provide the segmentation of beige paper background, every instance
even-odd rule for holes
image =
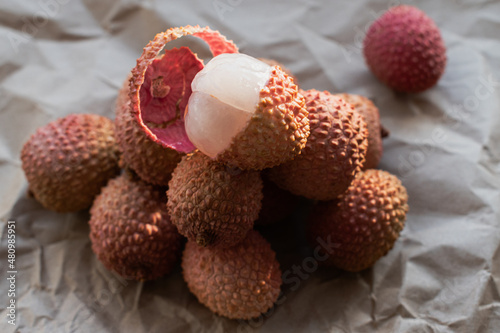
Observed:
[[[360,45],[366,25],[396,1],[288,1],[212,0],[208,1],[70,0],[2,1],[0,2],[0,199],[1,234],[0,259],[0,332],[375,332],[500,332],[500,211],[500,3],[496,1],[411,1],[437,22],[447,46],[448,63],[444,75],[435,88],[420,94],[399,96],[378,82],[364,65]],[[241,323],[215,316],[190,295],[178,269],[172,275],[150,283],[125,282],[103,268],[92,253],[88,236],[88,213],[59,214],[45,210],[25,194],[27,186],[18,156],[23,144],[38,127],[66,114],[91,112],[113,117],[113,106],[119,87],[147,42],[160,30],[188,24],[210,25],[235,41],[242,53],[279,60],[295,73],[302,88],[355,93],[371,97],[380,109],[383,123],[392,133],[384,142],[385,154],[379,167],[400,176],[410,195],[410,211],[404,231],[392,251],[372,268],[356,275],[330,269],[320,269],[311,274],[293,272],[310,254],[302,238],[302,223],[306,210],[300,210],[278,227],[263,231],[276,249],[284,272],[288,272],[279,305],[262,320]],[[8,326],[5,307],[8,303],[6,223],[10,219],[17,221],[17,327]],[[188,39],[176,45],[192,45]]]

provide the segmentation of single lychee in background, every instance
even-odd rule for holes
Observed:
[[[446,48],[439,29],[432,19],[427,16],[424,12],[412,6],[400,5],[390,9],[374,22],[369,28],[363,42],[363,51],[366,62],[373,73],[378,79],[396,91],[414,93],[423,91],[435,85],[444,72],[446,61]]]

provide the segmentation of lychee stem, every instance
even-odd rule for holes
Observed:
[[[383,138],[388,137],[390,133],[389,130],[388,130],[381,125],[380,130],[381,138]]]
[[[152,80],[150,90],[152,97],[157,98],[164,98],[170,91],[171,87],[168,85],[166,85],[163,79],[163,76],[159,76]]]

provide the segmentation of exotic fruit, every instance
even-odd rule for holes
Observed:
[[[90,237],[93,250],[105,267],[116,272],[125,278],[144,281],[158,278],[170,272],[181,255],[182,238],[170,221],[165,204],[167,199],[163,188],[152,186],[139,179],[133,174],[127,172],[111,180],[96,199],[91,209],[90,230]]]
[[[345,191],[357,172],[359,172],[364,163],[367,146],[367,132],[365,123],[360,115],[354,111],[353,107],[337,96],[332,95],[326,91],[322,92],[314,90],[302,91],[306,101],[306,106],[309,113],[309,120],[311,132],[306,145],[301,154],[294,159],[269,170],[269,178],[282,188],[310,199],[321,200],[332,200]]]
[[[259,170],[277,165],[291,159],[300,153],[306,142],[309,134],[309,124],[303,98],[292,78],[285,73],[279,66],[270,66],[261,61],[243,54],[223,54],[213,58],[196,76],[191,84],[193,92],[189,100],[185,116],[186,130],[190,140],[203,153],[220,162],[244,169],[254,169]]]
[[[379,110],[368,98],[358,95],[344,93],[335,95],[342,98],[354,108],[364,119],[368,130],[368,145],[365,162],[363,166],[363,170],[375,168],[379,163],[383,153],[382,138],[383,135],[387,135],[387,132],[381,128]]]
[[[212,160],[207,156],[197,151],[184,157],[173,172],[167,193],[168,199],[167,205],[172,221],[182,235],[195,242],[200,246],[217,247],[228,247],[234,245],[243,239],[247,233],[252,228],[261,208],[262,192],[262,181],[258,171],[244,171],[226,166]]]
[[[111,120],[102,116],[89,114],[72,114],[54,121],[38,129],[23,146],[21,153],[22,166],[29,184],[29,191],[45,208],[60,212],[69,212],[76,211],[90,207],[95,197],[108,180],[118,174],[120,169],[118,165],[119,153],[114,136],[114,125]]]
[[[346,192],[338,200],[324,203],[318,205],[310,218],[308,229],[308,234],[311,244],[317,248],[323,261],[327,265],[332,265],[345,270],[355,272],[360,271],[372,266],[377,260],[385,255],[393,246],[403,228],[408,208],[408,198],[406,190],[397,177],[381,170],[367,170],[358,174]]]
[[[131,74],[129,91],[130,105],[130,112],[137,126],[151,140],[166,148],[171,149],[183,154],[193,151],[195,147],[189,140],[185,130],[184,117],[184,111],[191,93],[191,81],[204,65],[188,48],[167,50],[163,56],[159,54],[167,43],[180,37],[189,35],[200,38],[207,43],[214,56],[224,53],[231,53],[238,52],[237,47],[218,32],[212,30],[207,27],[202,28],[198,26],[186,26],[169,29],[162,33],[157,34],[153,40],[144,48],[142,55],[138,58],[136,67],[132,69]]]
[[[182,257],[183,276],[191,292],[197,297],[200,302],[217,314],[232,319],[240,319],[245,320],[257,317],[269,310],[277,299],[279,295],[281,283],[281,270],[269,243],[256,231],[251,230],[242,242],[228,249],[216,249],[202,248],[192,241],[188,241]]]
[[[401,5],[390,9],[373,23],[368,30],[363,43],[363,50],[365,59],[372,72],[385,84],[397,91],[414,93],[423,91],[435,85],[443,73],[446,65],[446,49],[438,27],[425,13],[414,7],[406,5]]]

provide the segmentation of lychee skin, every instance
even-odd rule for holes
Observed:
[[[259,58],[257,59],[271,66],[278,66],[289,76],[293,79],[296,84],[298,83],[297,77],[285,66],[281,63],[273,59],[263,58]]]
[[[331,95],[328,91],[321,92],[313,89],[306,91],[301,91],[306,100],[306,108],[309,114],[310,132],[306,145],[299,156],[290,161],[268,170],[269,179],[273,181],[280,187],[297,195],[316,200],[332,200],[345,191],[354,177],[361,169],[365,160],[367,145],[367,134],[366,125],[361,116],[354,111],[353,107],[337,96]]]
[[[269,310],[278,298],[282,281],[279,264],[270,245],[257,231],[251,230],[243,241],[232,247],[225,249],[214,249],[204,248],[191,241],[187,243],[183,255],[182,262],[183,276],[191,292],[197,297],[200,302],[217,314],[232,319],[241,319],[246,320],[257,317]]]
[[[129,80],[127,79],[119,93],[116,105],[116,116],[115,121],[117,142],[122,154],[122,161],[125,166],[130,168],[135,171],[140,178],[151,184],[162,186],[166,186],[171,178],[172,173],[184,154],[180,153],[173,149],[164,147],[158,143],[149,138],[137,122],[133,115],[128,94],[129,86]]]
[[[414,7],[406,5],[401,5],[390,9],[373,23],[368,30],[363,43],[363,53],[368,66],[378,79],[395,90],[401,92],[415,93],[423,91],[435,85],[444,72],[446,61],[446,49],[438,27],[425,13]]]
[[[198,151],[184,157],[173,172],[167,193],[168,199],[167,205],[172,221],[182,235],[202,246],[215,247],[230,247],[244,239],[248,231],[252,228],[261,208],[262,194],[262,181],[258,171],[245,171],[235,168],[231,168],[212,160],[207,156]]]
[[[255,112],[246,128],[234,137],[230,146],[215,158],[222,163],[234,166],[246,170],[261,170],[275,166],[292,159],[299,154],[306,143],[309,135],[309,122],[304,97],[299,93],[297,85],[293,82],[293,78],[289,76],[276,65],[272,70],[270,79],[260,93],[260,101]]]
[[[408,196],[406,190],[397,177],[385,171],[372,169],[359,173],[347,190],[338,200],[322,203],[316,206],[308,222],[308,237],[312,245],[320,250],[321,256],[325,258],[322,264],[331,265],[352,272],[357,272],[370,267],[379,259],[385,255],[393,246],[404,226],[408,205]]]
[[[142,281],[156,279],[168,273],[173,269],[181,254],[182,238],[171,222],[165,206],[166,197],[164,188],[155,187],[142,181],[135,175],[127,172],[111,180],[96,199],[91,209],[90,228],[90,236],[93,251],[107,269],[115,271],[124,278]]]
[[[376,168],[382,158],[383,150],[381,130],[380,117],[378,108],[367,98],[363,96],[352,94],[343,93],[335,95],[344,99],[348,103],[352,105],[355,111],[361,115],[365,121],[368,132],[368,145],[366,155],[365,162],[362,168],[364,170]]]
[[[118,164],[119,154],[114,135],[114,124],[109,118],[92,114],[72,114],[62,118],[58,119],[38,129],[23,146],[21,153],[22,166],[29,184],[30,191],[34,196],[45,208],[59,212],[71,212],[81,210],[90,207],[95,197],[108,180],[118,174],[120,170]]]

